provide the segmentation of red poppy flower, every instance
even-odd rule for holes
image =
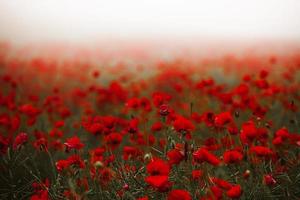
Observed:
[[[231,122],[232,122],[233,119],[231,113],[229,112],[223,112],[217,115],[215,115],[215,119],[214,120],[215,126],[220,127],[222,127],[227,124]]]
[[[162,104],[159,108],[159,114],[162,116],[167,116],[170,112],[169,106],[166,104]]]
[[[179,164],[184,158],[183,152],[180,152],[182,151],[175,149],[173,149],[167,152],[167,156],[169,160],[170,165],[177,164]]]
[[[81,157],[78,155],[71,155],[71,156],[67,158],[67,161],[69,166],[74,165],[82,169],[85,168],[85,164]]]
[[[146,177],[145,182],[152,186],[153,187],[159,190],[160,191],[164,191],[168,189],[170,185],[170,183],[168,179],[168,176],[162,175],[156,175],[154,176],[150,176]]]
[[[71,149],[75,149],[79,150],[84,147],[84,146],[83,142],[82,144],[80,140],[77,136],[73,136],[75,137],[72,137],[68,139],[66,139],[68,140],[64,143],[69,150]]]
[[[223,192],[221,188],[215,185],[213,186],[211,186],[210,189],[213,196],[213,198],[211,199],[216,200],[221,200],[223,195]]]
[[[138,126],[139,120],[136,118],[134,118],[130,120],[127,128],[127,132],[133,134],[138,132]]]
[[[105,140],[109,146],[113,149],[117,148],[120,144],[122,141],[122,135],[118,133],[112,133],[108,135],[105,138]]]
[[[97,147],[99,148],[96,148],[90,152],[91,156],[91,163],[93,164],[98,161],[102,162],[104,158],[103,153],[104,155],[105,149],[106,148]]]
[[[154,94],[153,92],[152,98],[153,102],[156,107],[158,107],[165,103],[167,103],[171,100],[171,96],[168,94],[160,92],[155,92]]]
[[[23,113],[29,117],[36,117],[41,111],[37,108],[30,104],[25,104],[21,106],[20,105],[19,110],[22,114]]]
[[[176,131],[182,133],[189,133],[189,132],[194,130],[195,128],[195,127],[191,121],[183,117],[179,116],[173,123],[173,125]]]
[[[168,176],[170,171],[170,167],[168,163],[163,160],[159,159],[155,159],[149,163],[146,168],[148,173],[152,176],[160,175],[164,175]]]
[[[62,120],[58,121],[55,122],[55,127],[58,128],[60,128],[64,126],[65,122]]]
[[[41,190],[37,192],[30,197],[30,200],[50,200],[49,193],[48,195],[48,190]]]
[[[153,124],[151,128],[151,131],[156,132],[160,131],[162,129],[163,125],[161,122],[157,122]]]
[[[69,162],[66,160],[58,160],[56,163],[56,169],[60,172],[67,168],[69,166]]]
[[[135,159],[135,158],[141,154],[141,152],[138,148],[129,146],[124,146],[123,151],[123,159],[126,160],[130,159],[131,158]]]
[[[255,154],[260,157],[267,157],[272,155],[273,153],[273,151],[267,147],[263,146],[253,146],[249,149],[251,150],[249,151]]]
[[[206,126],[210,127],[213,126],[214,122],[215,119],[214,114],[213,112],[206,112],[201,115],[202,120],[206,125]]]
[[[226,164],[238,163],[239,162],[243,159],[243,154],[238,151],[234,150],[230,150],[232,151],[225,151],[223,155],[223,159]]]
[[[221,162],[219,158],[213,154],[208,151],[208,150],[204,148],[201,148],[199,149],[193,153],[193,157],[195,161],[200,163],[205,162],[207,162],[215,166],[219,165]]]
[[[264,183],[269,186],[272,186],[276,184],[277,182],[273,177],[271,174],[266,174],[268,175],[264,175],[263,179],[264,177]]]
[[[231,187],[226,193],[227,196],[231,198],[239,198],[241,196],[242,192],[241,186],[240,185],[236,185],[236,186]]]
[[[232,186],[232,184],[231,184],[227,181],[219,178],[213,177],[212,176],[211,181],[215,184],[219,186],[217,187],[219,187],[226,190],[230,189]]]
[[[6,153],[9,146],[10,141],[9,138],[3,136],[1,132],[0,134],[0,151],[3,155],[4,154]]]
[[[13,145],[13,149],[15,150],[17,149],[22,145],[28,141],[28,135],[25,133],[21,133],[17,135],[14,141]]]
[[[192,200],[192,198],[189,192],[185,190],[175,189],[177,190],[174,190],[170,191],[168,195],[167,200]]]
[[[258,132],[256,127],[254,123],[255,122],[250,121],[245,123],[242,126],[240,137],[241,140],[243,144],[249,144],[254,140],[257,135],[257,131]]]
[[[140,100],[138,98],[134,97],[132,98],[127,100],[126,105],[128,108],[133,109],[138,109],[140,105]]]
[[[203,175],[203,171],[201,170],[193,170],[192,173],[192,178],[195,180],[199,180]]]
[[[142,197],[135,199],[138,200],[148,200],[150,199],[146,196],[147,197]]]

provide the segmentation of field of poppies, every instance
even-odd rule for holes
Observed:
[[[226,199],[273,200],[278,199],[295,200],[300,198],[300,58],[299,54],[283,55],[239,56],[230,55],[208,58],[195,59],[183,58],[147,60],[143,63],[132,63],[124,61],[101,63],[74,58],[56,59],[48,59],[41,56],[24,57],[12,56],[1,50],[0,60],[0,199],[61,200],[65,199],[76,200],[94,199],[101,200],[217,200]]]

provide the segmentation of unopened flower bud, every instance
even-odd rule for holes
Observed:
[[[251,173],[250,170],[246,170],[243,174],[243,177],[246,179],[248,179]]]
[[[144,160],[146,161],[150,161],[152,158],[152,154],[150,153],[146,153],[144,156]]]
[[[273,177],[272,175],[268,174],[266,175],[264,175],[264,183],[269,186],[275,185],[277,182]]]
[[[167,116],[169,113],[169,109],[168,105],[164,104],[160,106],[159,111],[160,115],[163,116]]]
[[[94,163],[94,167],[97,168],[102,168],[104,166],[102,162],[101,161],[97,161]]]
[[[129,185],[127,183],[123,185],[123,189],[126,190],[130,189],[129,188]]]

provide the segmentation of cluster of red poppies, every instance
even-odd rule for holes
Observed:
[[[300,57],[296,55],[278,57],[274,56],[236,58],[232,56],[194,61],[182,58],[167,61],[147,62],[134,66],[130,63],[123,62],[105,67],[98,63],[74,61],[49,60],[42,58],[23,59],[6,56],[1,54],[0,67],[0,148],[1,156],[0,199],[29,199],[33,200],[60,199],[129,199],[146,200],[150,199],[183,200],[199,199],[204,200],[237,199],[300,199],[300,112]]]

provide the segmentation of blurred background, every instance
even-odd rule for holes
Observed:
[[[95,50],[124,52],[142,55],[150,52],[160,55],[178,54],[185,53],[207,54],[229,52],[235,53],[247,49],[247,51],[270,51],[279,52],[298,49],[300,42],[300,0],[253,0],[249,1],[243,0],[199,0],[195,1],[157,0],[146,1],[142,0],[119,1],[113,0],[106,1],[98,0],[18,0],[14,1],[8,0],[0,0],[0,41],[15,45],[30,48],[40,48],[54,51],[58,49],[72,49],[85,48],[86,52]]]

